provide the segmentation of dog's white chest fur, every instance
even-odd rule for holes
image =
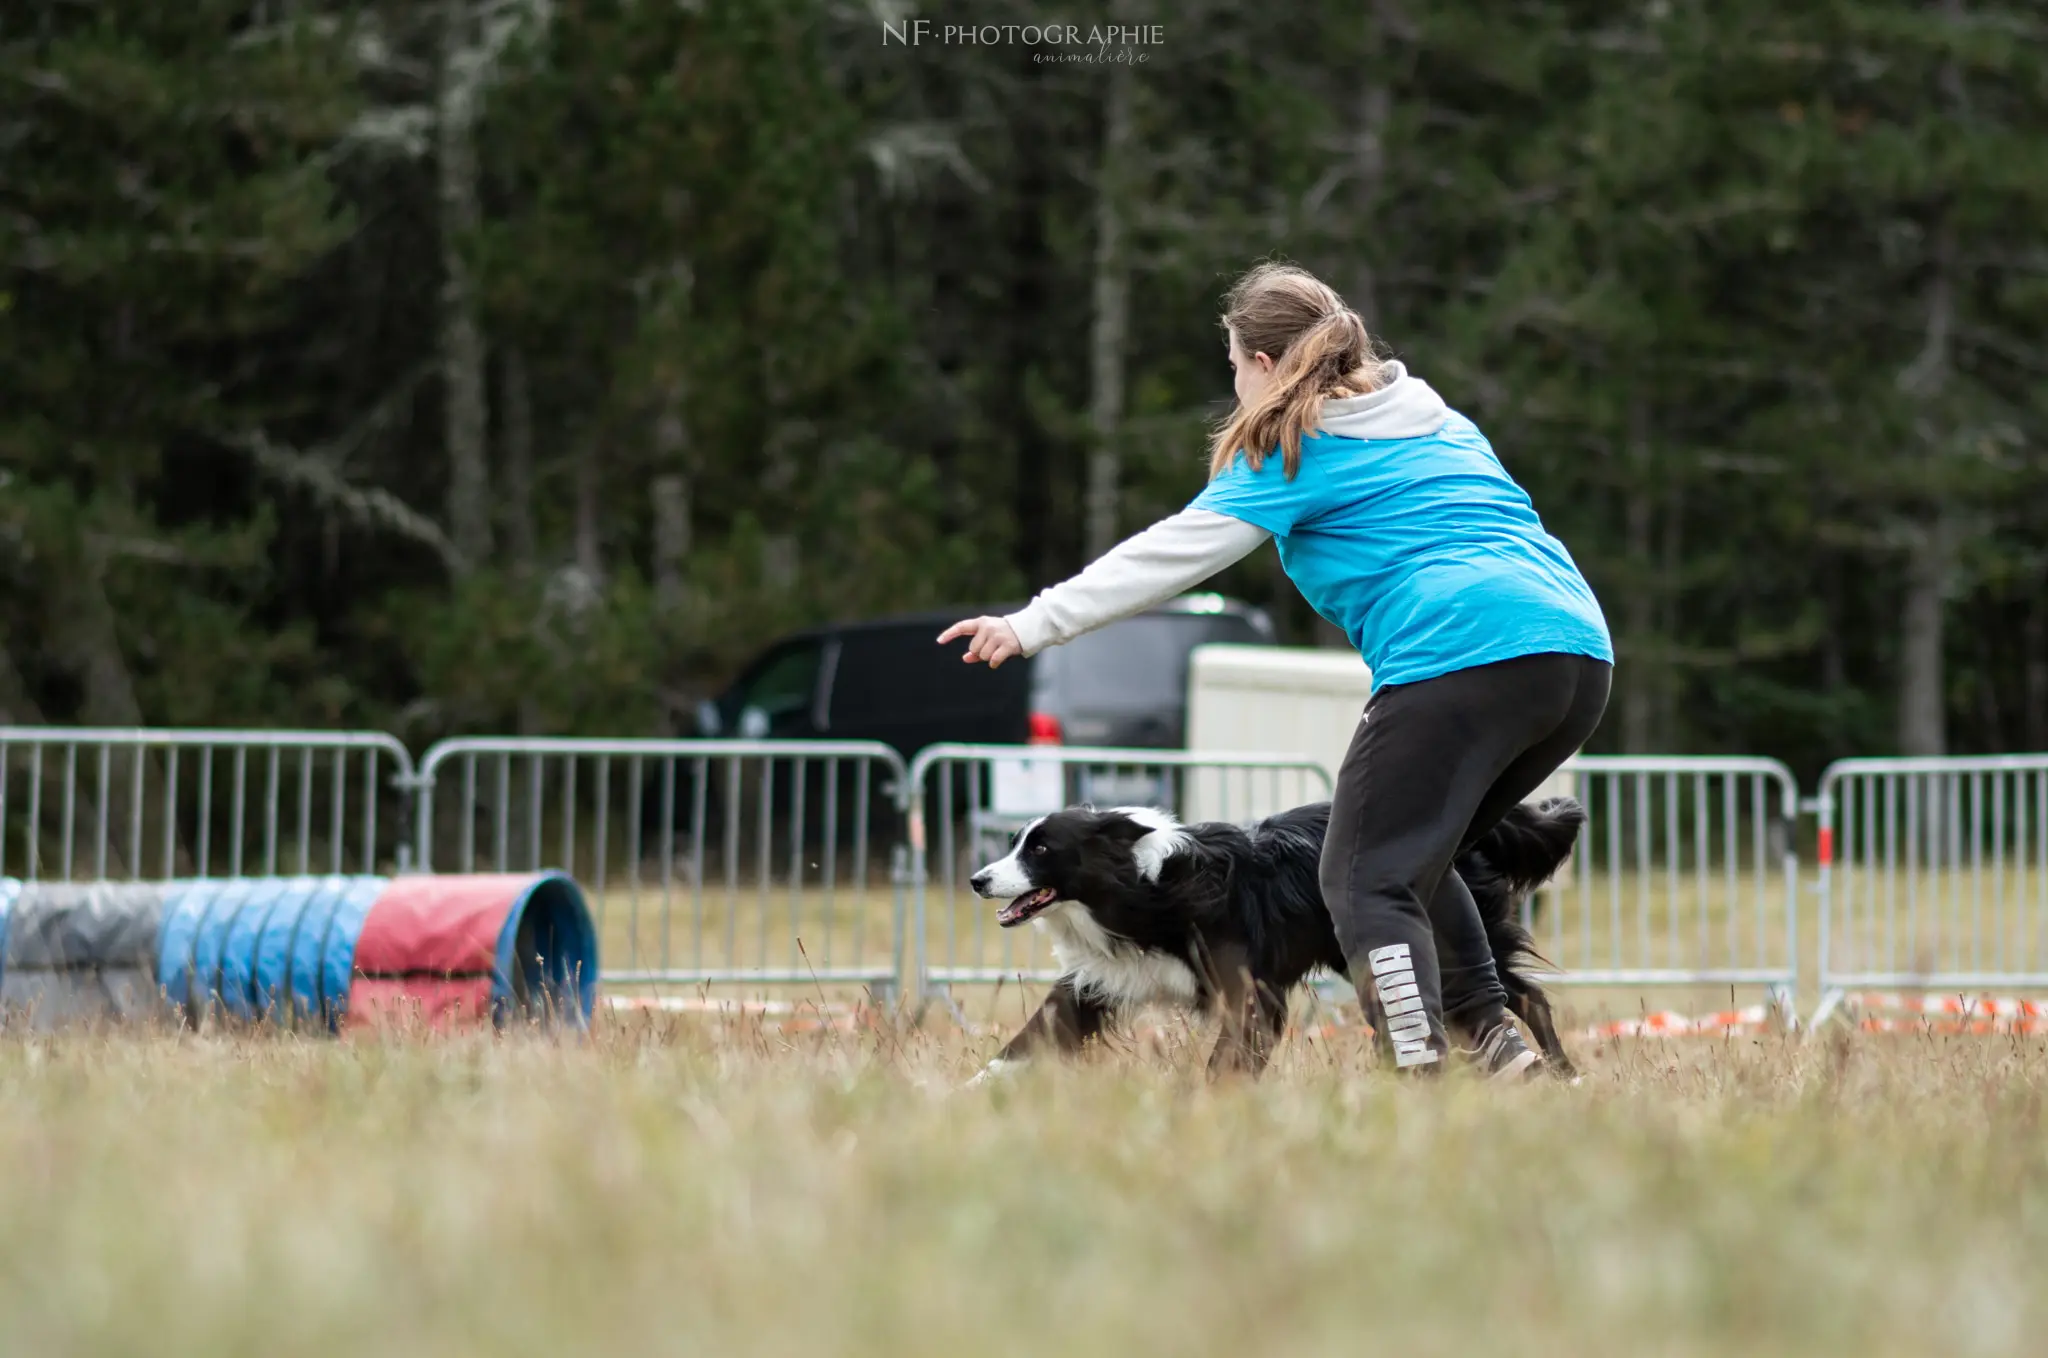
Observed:
[[[1076,987],[1121,1007],[1157,1003],[1193,1004],[1198,991],[1196,976],[1184,962],[1169,955],[1149,952],[1119,941],[1106,932],[1085,905],[1065,901],[1043,912],[1032,923],[1048,935],[1056,958],[1064,974],[1072,978]]]

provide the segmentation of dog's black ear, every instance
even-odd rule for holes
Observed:
[[[1144,824],[1120,812],[1102,814],[1097,831],[1114,842],[1128,846],[1143,838],[1155,828]]]

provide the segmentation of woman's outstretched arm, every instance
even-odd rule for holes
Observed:
[[[1188,508],[1125,540],[1074,577],[1039,593],[1025,609],[1003,618],[987,617],[957,622],[938,638],[942,643],[964,636],[972,638],[965,660],[986,660],[993,668],[1014,655],[1029,656],[1171,598],[1247,556],[1271,537],[1267,530],[1216,511]]]

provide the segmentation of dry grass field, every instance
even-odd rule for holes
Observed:
[[[2048,1046],[2036,1040],[1858,1036],[1582,1044],[1587,1082],[1500,1089],[1461,1077],[1423,1088],[1395,1081],[1352,1040],[1291,1041],[1264,1083],[1207,1086],[1188,1041],[1117,1048],[1080,1067],[1035,1069],[1015,1084],[951,1094],[993,1041],[955,1031],[784,1034],[756,1022],[608,1016],[580,1043],[523,1036],[322,1042],[162,1034],[0,1040],[0,1330],[9,1354],[475,1354],[1263,1354],[1964,1355],[2038,1352],[2048,1327],[2048,1142],[2042,1118]]]

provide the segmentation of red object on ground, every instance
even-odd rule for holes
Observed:
[[[490,1023],[494,968],[509,901],[521,896],[534,879],[528,874],[407,875],[394,878],[366,917],[355,951],[346,1026],[421,1022],[435,1030]]]

